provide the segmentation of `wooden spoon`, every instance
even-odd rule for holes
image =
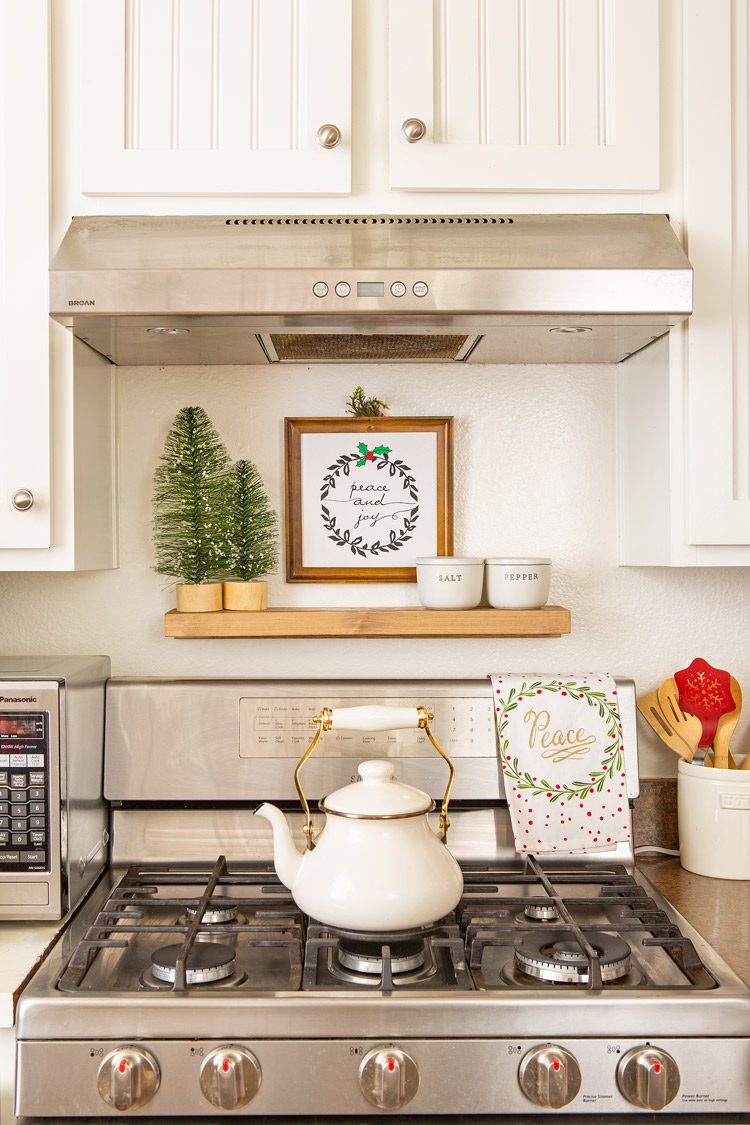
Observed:
[[[673,728],[667,720],[660,707],[656,691],[651,691],[637,700],[637,707],[639,711],[658,736],[671,750],[679,755],[683,760],[690,761],[694,752]],[[696,721],[700,729],[700,721]]]
[[[732,676],[730,680],[730,690],[736,706],[734,711],[722,715],[719,720],[713,745],[714,767],[719,768],[737,768],[729,752],[730,741],[739,720],[742,708],[742,692],[738,681]]]
[[[671,678],[664,681],[657,690],[657,696],[660,709],[668,723],[679,737],[685,742],[689,751],[688,761],[692,761],[701,740],[703,732],[701,719],[682,710],[679,703],[679,693],[675,680]]]

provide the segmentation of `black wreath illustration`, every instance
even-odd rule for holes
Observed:
[[[328,467],[322,483],[320,497],[323,522],[330,539],[340,546],[349,549],[353,555],[365,558],[399,550],[409,540],[419,518],[418,489],[410,467],[400,460],[390,460],[387,454],[376,454],[372,459],[378,471],[387,469],[391,477],[398,475],[402,478],[403,484],[415,506],[410,511],[400,532],[391,530],[387,541],[378,540],[371,544],[364,543],[362,535],[352,538],[349,529],[340,530],[335,519],[324,502],[341,475],[348,477],[352,463],[359,461],[363,454],[356,452],[352,454],[344,454]]]

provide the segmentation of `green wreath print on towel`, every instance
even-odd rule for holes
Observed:
[[[573,680],[563,681],[554,680],[547,682],[537,681],[521,684],[520,690],[511,688],[506,699],[496,697],[495,704],[499,746],[504,774],[516,783],[518,790],[529,791],[537,796],[545,796],[552,805],[561,800],[583,800],[595,793],[601,793],[607,780],[612,780],[615,774],[621,772],[623,760],[622,730],[620,717],[615,705],[609,703],[604,692],[594,690],[590,685]],[[509,742],[503,735],[508,725],[510,715],[524,699],[536,699],[545,693],[552,693],[582,700],[597,711],[606,724],[608,742],[600,768],[590,771],[586,779],[562,784],[553,783],[544,778],[534,778],[529,771],[522,771],[517,757],[513,758],[508,752]]]

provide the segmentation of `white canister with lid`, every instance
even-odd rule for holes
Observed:
[[[482,597],[484,574],[484,559],[473,557],[436,556],[416,558],[417,588],[420,603],[427,608],[463,610],[477,607]]]
[[[526,558],[496,557],[486,559],[487,583],[487,595],[490,605],[495,608],[522,609],[531,609],[540,608],[547,603],[550,588],[551,560],[547,558]]]

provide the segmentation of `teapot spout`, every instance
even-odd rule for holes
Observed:
[[[290,829],[286,818],[279,808],[269,803],[264,803],[255,810],[255,814],[267,820],[271,825],[273,833],[274,855],[274,868],[283,885],[291,890],[303,861],[304,856],[295,847]]]

